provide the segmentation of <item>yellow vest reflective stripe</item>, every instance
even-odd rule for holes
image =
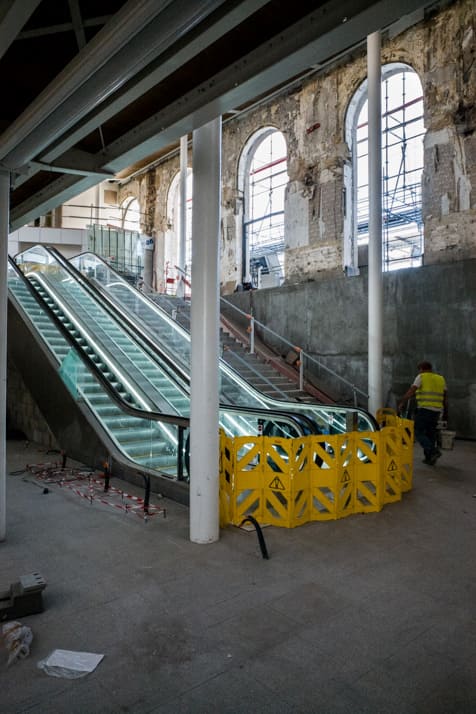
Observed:
[[[420,374],[421,380],[421,387],[417,389],[416,394],[417,406],[420,408],[439,409],[443,409],[444,403],[445,379],[440,375],[429,372],[424,372]]]

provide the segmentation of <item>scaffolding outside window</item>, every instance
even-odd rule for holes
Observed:
[[[421,195],[421,180],[423,168],[423,141],[424,133],[422,88],[418,75],[409,67],[402,65],[382,67],[382,196],[383,270],[421,266],[423,251],[423,229]],[[368,103],[365,99],[358,114],[353,137],[354,155],[354,179],[356,183],[355,201],[356,229],[358,245],[368,243],[369,217],[368,169]]]
[[[286,186],[288,182],[287,165],[287,152],[285,139],[282,133],[276,130],[268,133],[258,142],[254,143],[250,160],[247,187],[247,209],[244,221],[244,235],[249,257],[249,268],[251,280],[254,287],[267,287],[280,285],[284,278],[284,200]]]
[[[175,294],[177,288],[180,232],[181,210],[180,181],[180,173],[177,173],[170,185],[167,202],[167,231],[165,237],[164,276],[165,292],[169,294]],[[190,283],[192,250],[192,220],[193,198],[193,173],[191,168],[187,169],[186,194],[186,231],[185,254],[185,279],[188,285]]]
[[[124,201],[121,206],[122,220],[122,226],[124,230],[140,232],[140,208],[138,200],[135,198],[129,198]]]

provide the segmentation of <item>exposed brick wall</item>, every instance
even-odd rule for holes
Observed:
[[[349,103],[368,72],[364,47],[351,59],[303,81],[301,85],[254,109],[237,116],[223,126],[223,189],[221,251],[221,289],[229,293],[241,279],[243,196],[239,179],[240,161],[244,148],[254,133],[264,127],[274,127],[283,133],[287,142],[289,183],[286,195],[286,244],[285,259],[287,283],[304,282],[343,271],[343,168],[352,159],[345,138],[345,120]],[[475,41],[476,13],[474,0],[461,0],[393,38],[383,38],[382,63],[403,62],[418,71],[423,86],[425,126],[426,130],[423,184],[423,213],[425,224],[425,263],[435,263],[476,257],[474,222],[476,207],[476,74]],[[164,242],[168,240],[167,197],[171,182],[179,169],[178,154],[153,168],[126,187],[141,200],[145,230],[156,235],[155,263],[159,288],[164,268]]]

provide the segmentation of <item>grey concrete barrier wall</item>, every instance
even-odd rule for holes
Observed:
[[[461,438],[476,438],[476,259],[384,273],[384,393],[387,406],[395,407],[398,398],[405,392],[417,372],[416,364],[423,359],[431,360],[436,371],[443,374],[447,380],[449,397],[449,426]],[[368,333],[367,272],[364,268],[359,276],[349,278],[345,276],[230,295],[226,298],[246,312],[253,312],[256,319],[301,348],[366,392],[367,388],[367,337]],[[263,340],[272,342],[263,332]],[[345,398],[344,391],[336,397]]]

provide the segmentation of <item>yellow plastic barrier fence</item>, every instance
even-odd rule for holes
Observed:
[[[220,520],[222,525],[229,523],[239,525],[247,515],[252,515],[259,523],[291,528],[312,521],[335,520],[355,513],[378,512],[387,504],[400,500],[402,493],[411,489],[413,468],[413,422],[395,417],[393,423],[375,432],[353,432],[336,435],[315,435],[294,439],[261,436],[230,438],[221,433],[220,444]]]
[[[376,418],[381,428],[388,426],[396,427],[398,430],[398,439],[401,439],[400,446],[400,470],[399,477],[401,481],[401,491],[404,492],[412,489],[413,467],[414,423],[412,420],[400,418],[394,410],[390,408],[383,408],[377,411]]]

